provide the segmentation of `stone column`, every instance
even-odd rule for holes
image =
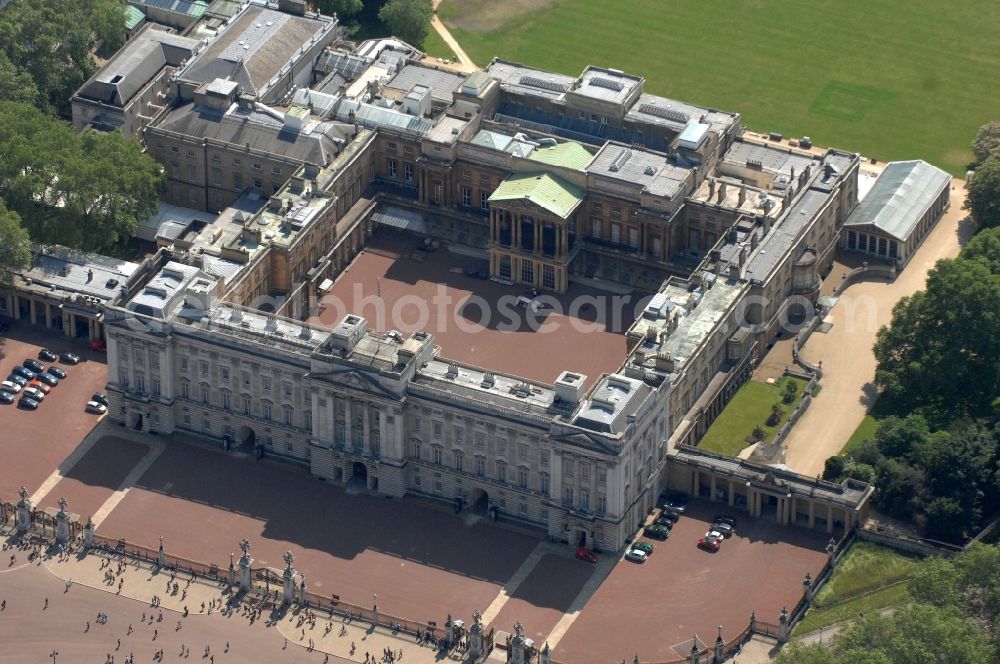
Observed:
[[[728,503],[729,507],[733,507],[735,504],[735,495],[734,484],[732,480],[729,480],[728,485]]]
[[[475,662],[483,655],[484,647],[484,626],[482,625],[480,612],[477,609],[473,614],[473,623],[469,631],[469,652],[471,660]]]
[[[446,619],[445,626],[445,640],[446,644],[450,647],[454,639],[454,628],[451,614],[448,614]]]
[[[815,528],[815,502],[812,500],[809,501],[808,524],[809,528]]]
[[[516,622],[514,626],[514,634],[510,641],[509,657],[508,661],[512,664],[525,664],[525,640],[523,634],[523,627],[520,622]]]
[[[304,573],[300,573],[301,580],[299,586],[299,606],[302,607],[306,606],[307,602],[306,593],[307,587],[305,581],[305,577]]]
[[[807,602],[811,602],[813,598],[814,584],[810,573],[808,571],[805,575],[803,583],[804,593]]]
[[[239,561],[240,581],[240,588],[241,592],[246,592],[250,590],[252,586],[251,567],[253,560],[249,554],[250,547],[250,543],[247,539],[243,539],[240,543],[240,547],[243,553]]]
[[[45,315],[45,323],[47,329],[51,329],[52,325],[52,314],[50,305],[47,303],[43,303]]]
[[[348,450],[353,449],[353,433],[352,412],[353,402],[349,397],[345,397],[345,449]]]
[[[715,641],[714,654],[714,660],[713,664],[722,664],[724,657],[724,653],[725,643],[722,637],[722,624],[717,626],[718,633]]]
[[[90,517],[88,517],[88,520],[84,527],[83,531],[84,545],[85,549],[89,549],[93,547],[94,539],[94,526]]]
[[[282,574],[283,582],[283,603],[289,605],[293,603],[295,599],[295,581],[294,579],[295,571],[291,565],[294,561],[294,557],[291,551],[286,551],[283,557],[286,567]]]
[[[380,407],[378,415],[379,446],[379,456],[381,456],[381,450],[383,446],[387,444],[387,416],[384,409]]]
[[[698,640],[696,634],[693,639],[693,644],[690,653],[690,664],[700,664],[700,657],[701,655],[700,650],[698,647]]]
[[[33,326],[36,322],[36,303],[33,298],[29,298],[29,321]]]
[[[33,505],[28,498],[28,492],[25,486],[21,486],[19,490],[20,499],[16,505],[16,531],[18,535],[25,533],[30,528],[32,519]]]
[[[58,502],[60,508],[56,518],[56,539],[58,544],[63,544],[69,540],[70,534],[69,514],[66,510],[67,500],[61,496]]]
[[[833,534],[833,509],[832,505],[827,505],[827,518],[826,529],[828,534]]]
[[[163,538],[161,535],[159,538],[159,543],[157,563],[161,568],[166,566],[165,552],[163,544]]]
[[[550,664],[550,649],[547,640],[539,654],[539,664]]]
[[[234,553],[230,552],[230,562],[228,572],[228,582],[230,589],[234,586],[236,582],[235,572]]]
[[[789,618],[787,608],[783,606],[779,619],[779,633],[778,638],[781,643],[787,642],[789,635]]]
[[[716,478],[713,474],[710,479],[710,502],[716,502]]]
[[[366,402],[362,405],[362,416],[361,420],[362,424],[362,453],[367,454],[370,450],[370,404]]]

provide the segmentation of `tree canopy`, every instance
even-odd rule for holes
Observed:
[[[989,159],[977,167],[972,177],[967,183],[967,197],[965,206],[970,212],[973,219],[979,226],[988,228],[1000,226],[1000,154]]]
[[[69,109],[71,95],[98,69],[92,54],[109,58],[124,42],[125,4],[117,0],[14,0],[0,14],[0,50],[4,57],[0,59],[0,100],[31,101],[43,110],[65,113]],[[6,63],[10,65],[16,75],[12,75]],[[26,98],[33,92],[33,99]]]
[[[972,148],[976,158],[976,164],[980,164],[986,161],[991,157],[1000,157],[1000,121],[993,121],[981,126],[977,133],[976,137],[972,143]]]
[[[347,18],[358,14],[363,8],[363,0],[314,0],[314,6],[319,13],[329,16],[336,14],[339,19]]]
[[[378,16],[391,34],[405,41],[418,47],[423,43],[429,32],[433,11],[432,0],[389,0],[380,10]]]
[[[0,151],[5,157],[0,163],[0,194],[9,208],[17,213],[31,236],[36,242],[57,243],[88,251],[111,252],[130,237],[139,223],[158,209],[163,170],[152,158],[143,153],[139,143],[116,132],[102,133],[90,131],[77,135],[68,124],[24,104],[0,103]]]
[[[16,213],[7,209],[2,199],[0,199],[0,281],[4,280],[11,270],[25,267],[29,264],[31,259],[29,238],[27,231],[21,227],[20,218]]]

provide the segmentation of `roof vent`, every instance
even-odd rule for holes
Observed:
[[[450,379],[454,379],[457,378],[459,374],[459,370],[457,365],[453,364],[449,364],[445,376]]]
[[[495,374],[491,372],[484,373],[483,379],[481,383],[481,387],[488,389],[494,387],[496,382],[496,378]]]
[[[623,148],[611,163],[609,170],[613,172],[617,172],[625,165],[632,155],[631,149]]]

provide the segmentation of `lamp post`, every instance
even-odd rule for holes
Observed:
[[[57,650],[53,650],[50,654],[49,656],[52,660],[54,664],[55,664],[57,656],[60,654]]]

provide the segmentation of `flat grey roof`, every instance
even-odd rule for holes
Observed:
[[[642,93],[626,114],[626,119],[636,122],[663,125],[671,128],[679,133],[683,130],[689,120],[698,120],[705,115],[705,121],[717,131],[724,132],[737,121],[739,115],[721,111],[708,109],[693,104],[646,93]]]
[[[951,183],[951,175],[923,161],[913,161],[893,162],[887,165],[870,190],[844,223],[848,226],[872,225],[902,242],[907,239],[928,208]]]
[[[766,237],[752,254],[746,268],[746,278],[763,282],[795,242],[802,231],[815,217],[820,208],[829,201],[829,193],[810,187],[795,203],[785,215],[774,226],[770,234]]]
[[[34,254],[31,267],[18,273],[22,278],[30,279],[34,284],[48,287],[55,292],[76,293],[107,300],[115,296],[128,279],[140,266],[134,263],[96,254],[82,252],[58,245],[47,245]]]
[[[465,79],[460,75],[414,64],[407,64],[389,82],[386,87],[404,93],[408,93],[416,86],[423,86],[429,88],[433,99],[449,102],[453,99],[453,94],[462,84]]]
[[[628,99],[634,89],[642,83],[642,79],[617,70],[589,66],[577,80],[579,85],[572,90],[573,94],[584,96],[620,105]]]
[[[495,60],[487,67],[486,72],[491,77],[499,81],[503,88],[513,90],[521,94],[532,95],[554,100],[563,98],[565,94],[573,85],[576,79],[572,77],[545,71],[501,60]]]
[[[673,198],[679,194],[683,195],[683,186],[690,174],[689,170],[670,164],[664,155],[610,142],[604,145],[587,168],[588,173],[636,184],[641,186],[651,194]]]
[[[170,260],[159,272],[145,283],[142,289],[128,302],[127,307],[130,311],[160,319],[166,319],[172,314],[176,304],[193,283],[201,279],[207,292],[216,281],[198,268]]]
[[[616,374],[611,374],[601,379],[574,417],[573,424],[585,428],[604,433],[622,433],[625,428],[627,415],[634,414],[651,388],[641,381]]]
[[[797,176],[813,161],[815,157],[792,153],[785,149],[743,141],[735,141],[723,157],[724,162],[741,165],[745,165],[748,161],[759,162],[765,170],[788,175],[793,167]]]

